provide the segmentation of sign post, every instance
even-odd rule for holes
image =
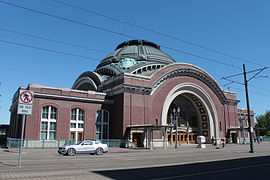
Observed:
[[[32,113],[32,108],[33,98],[34,100],[33,92],[28,90],[20,90],[19,94],[19,98],[17,114],[21,114],[22,116],[22,125],[21,136],[20,145],[19,154],[18,165],[20,168],[21,164],[21,157],[23,145],[24,132],[25,126],[26,115],[31,115]]]

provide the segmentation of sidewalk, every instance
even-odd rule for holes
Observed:
[[[80,179],[111,179],[96,172],[101,171],[106,171],[131,169],[146,169],[152,167],[168,167],[181,164],[189,164],[210,162],[221,161],[231,159],[259,157],[263,158],[270,156],[270,141],[259,144],[255,144],[255,153],[249,153],[249,144],[227,144],[224,149],[216,149],[217,146],[213,146],[208,143],[205,149],[197,148],[197,144],[183,144],[177,148],[171,146],[166,149],[160,148],[154,148],[153,150],[141,148],[110,148],[108,153],[101,156],[77,155],[79,156],[62,156],[57,153],[57,149],[23,149],[22,162],[22,167],[17,167],[18,159],[18,149],[0,149],[0,179],[24,180],[33,179],[55,180]]]
[[[165,149],[162,147],[155,147],[151,150],[150,148],[129,148],[111,147],[109,149],[109,153],[121,153],[138,152],[142,152],[161,151],[188,150],[192,150],[201,149],[197,147],[197,144],[182,144],[177,148],[173,145],[166,147],[166,149]],[[57,153],[57,148],[43,148],[45,149],[39,148],[30,148],[28,149],[23,149],[23,153],[28,153],[30,152],[34,154],[38,154],[42,152],[48,153],[50,154]],[[17,148],[8,148],[10,149],[4,148],[0,148],[0,154],[5,153],[19,153],[19,149]],[[224,150],[235,147],[247,147],[251,145],[247,144],[226,144]],[[222,149],[220,145],[214,146],[211,145],[213,144],[206,144],[206,146],[205,150]],[[254,146],[267,145],[270,147],[270,141],[266,141],[260,144],[255,143]]]
[[[151,150],[150,148],[127,148],[113,147],[109,147],[109,153],[113,153],[138,152],[156,151],[177,150],[184,150],[193,149],[197,149],[197,144],[182,144],[177,148],[173,145],[170,146],[165,149],[162,147],[155,147]],[[42,151],[50,152],[55,153],[59,149],[55,148],[23,148],[22,152],[28,152],[39,153]],[[0,154],[3,153],[19,153],[19,148],[0,148]],[[210,144],[207,144],[206,147],[208,148],[210,148],[214,147]]]

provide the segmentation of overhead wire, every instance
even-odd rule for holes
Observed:
[[[1,3],[18,8],[26,10],[32,12],[44,15],[55,18],[65,21],[71,22],[77,24],[91,28],[111,33],[122,36],[134,39],[138,39],[136,37],[123,33],[111,30],[97,26],[92,25],[88,24],[78,21],[63,17],[58,16],[51,14],[39,11],[25,7],[11,3],[0,0],[0,4]],[[233,65],[225,63],[215,60],[205,57],[198,55],[197,55],[183,51],[173,48],[171,48],[167,46],[162,46],[169,49],[170,49],[179,53],[183,53],[191,56],[207,60],[213,62],[228,66],[233,67],[237,69],[239,69],[239,68]]]
[[[115,18],[98,13],[94,11],[87,10],[89,12],[96,15],[111,19],[112,20],[142,29],[154,33],[161,35],[180,41],[184,42],[188,44],[202,48],[225,56],[244,61],[261,66],[264,66],[259,64],[240,58],[209,48],[204,46],[171,36],[165,33],[160,32],[141,26],[120,20],[120,19]],[[62,20],[67,21],[74,23],[92,28],[98,30],[104,31],[122,36],[130,38],[137,38],[130,35],[100,27],[84,23],[70,19],[43,12],[28,8],[0,0],[0,3],[2,3],[19,8],[36,13],[41,14]],[[87,56],[83,56],[75,54],[44,48],[34,46],[5,40],[0,40],[0,42],[16,45],[46,51],[52,52],[65,55],[87,59],[91,59],[99,61],[99,59]],[[16,31],[9,30],[4,28],[0,28],[0,29],[5,31],[23,35],[38,39],[41,39],[53,42],[72,46],[82,48],[89,50],[93,50],[102,52],[107,53],[107,52],[101,50],[93,49],[95,48],[90,48],[76,44],[51,39],[39,36],[23,33]],[[181,53],[202,59],[228,66],[239,69],[242,69],[230,64],[224,63],[216,60],[191,53],[183,51],[163,45],[161,45],[162,47]],[[53,1],[74,7],[75,8],[80,9],[85,11],[86,9],[71,5],[67,3],[64,3],[58,0],[51,0]],[[254,86],[251,87],[256,88],[267,91],[269,90],[264,89]],[[270,97],[266,95],[255,92],[252,93],[258,94],[264,96]],[[238,88],[233,88],[236,89]]]
[[[269,97],[270,99],[270,96],[265,94],[260,93],[252,91],[249,92],[253,92],[251,93],[259,95],[266,97]],[[230,89],[234,89],[244,91],[244,89],[240,88],[233,87],[229,86]]]
[[[90,59],[99,61],[99,59],[93,57],[85,56],[74,54],[67,52],[55,50],[39,47],[25,44],[19,43],[17,42],[4,40],[0,39],[0,43],[1,42],[14,45],[21,46],[29,48],[36,49],[40,50],[47,51],[60,54],[67,55],[75,57],[77,57],[85,59]]]
[[[183,42],[190,45],[212,52],[231,58],[244,62],[247,62],[254,65],[261,66],[265,66],[260,64],[259,64],[243,58],[237,57],[227,53],[222,52],[218,50],[201,45],[197,43],[191,42],[177,37],[170,35],[166,33],[160,32],[149,28],[132,23],[124,21],[120,19],[110,16],[102,14],[92,10],[87,9],[73,5],[69,3],[64,2],[59,0],[51,0],[51,1],[67,6],[89,13],[105,18],[106,18],[119,23],[124,24],[141,29],[146,31],[160,35],[164,37],[165,37],[176,40],[177,41]],[[167,46],[166,48],[168,48]]]
[[[108,32],[122,36],[130,38],[135,38],[135,37],[125,34],[115,31],[114,31],[104,28],[97,26],[96,26],[89,24],[78,21],[63,17],[54,15],[52,14],[47,13],[36,10],[22,6],[7,2],[0,0],[0,4],[1,3],[15,7],[26,10],[32,12],[40,14],[51,17],[65,21],[71,22],[77,24],[88,27],[98,30]]]
[[[61,41],[57,40],[44,37],[39,36],[26,33],[21,32],[8,29],[0,27],[0,31],[4,31],[7,32],[21,35],[33,38],[47,41],[56,43],[70,46],[79,48],[87,50],[91,50],[103,53],[108,53],[108,52],[101,50],[93,48],[91,48],[77,44]]]

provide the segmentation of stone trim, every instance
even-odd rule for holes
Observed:
[[[102,103],[109,104],[113,104],[113,100],[108,100],[96,98],[89,98],[81,97],[71,96],[61,95],[49,94],[37,92],[34,92],[34,97],[44,98],[51,99],[67,100],[69,101],[73,100],[74,101],[85,102]]]
[[[164,82],[170,79],[181,76],[185,76],[195,78],[201,81],[209,87],[217,96],[222,104],[236,104],[240,101],[234,100],[230,100],[226,98],[223,92],[220,88],[218,84],[208,75],[197,70],[185,68],[186,69],[178,69],[165,74],[152,83],[151,88],[153,92],[152,93],[156,90],[158,86],[159,86]]]

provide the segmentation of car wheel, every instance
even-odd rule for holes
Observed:
[[[99,148],[96,149],[95,154],[98,155],[102,155],[103,153],[103,149],[99,147]]]
[[[67,155],[72,156],[75,154],[76,154],[76,150],[72,148],[71,148],[67,150]]]

